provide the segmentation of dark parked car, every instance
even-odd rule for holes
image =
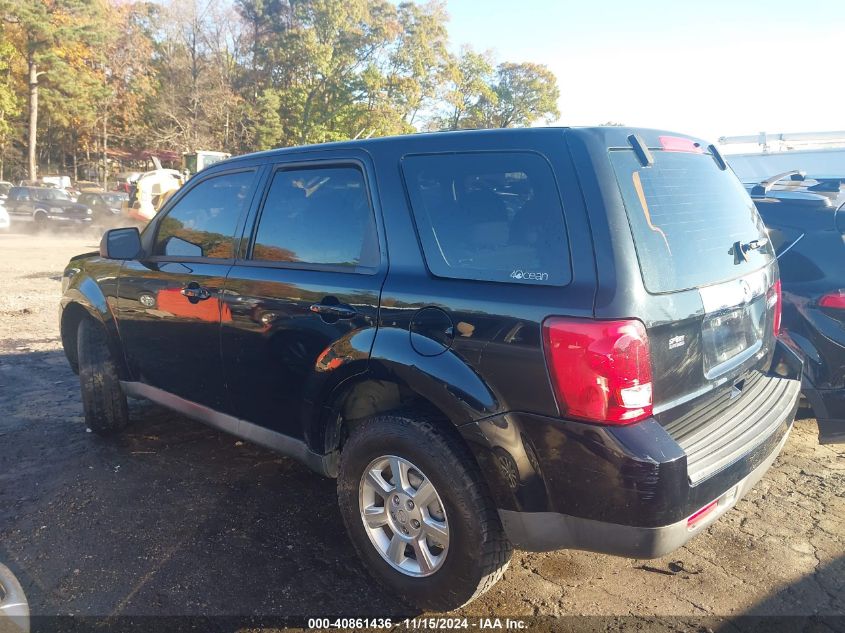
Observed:
[[[767,227],[779,260],[784,300],[783,323],[786,338],[804,360],[804,378],[803,391],[817,418],[822,442],[845,442],[845,211],[841,186],[845,178],[825,177],[811,178],[796,170],[772,177],[749,187],[753,199]]]
[[[399,137],[272,151],[219,162],[192,178],[144,229],[111,229],[97,252],[73,258],[64,272],[61,329],[67,359],[80,376],[86,422],[95,433],[112,433],[127,425],[127,396],[140,396],[298,459],[323,476],[336,477],[340,509],[351,541],[374,577],[422,608],[450,609],[473,599],[499,579],[515,547],[531,550],[574,548],[640,558],[661,556],[683,545],[732,507],[764,474],[785,443],[799,401],[801,360],[777,338],[780,307],[778,267],[754,204],[713,146],[683,135],[618,128],[480,131]]]
[[[81,193],[77,200],[78,203],[86,206],[92,209],[95,221],[106,221],[121,217],[124,205],[128,202],[128,194],[121,192],[106,192],[104,193]]]
[[[88,206],[74,202],[64,191],[55,188],[39,187],[27,187],[21,186],[10,189],[5,205],[13,225],[24,223],[34,226],[36,230],[41,230],[49,226],[55,227],[62,226],[86,226],[91,224],[93,212]]]

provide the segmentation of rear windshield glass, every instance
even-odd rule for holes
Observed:
[[[764,227],[748,194],[732,172],[720,170],[711,155],[687,152],[653,151],[654,165],[645,167],[639,162],[633,150],[615,150],[610,152],[610,157],[624,201],[645,285],[650,293],[672,292],[726,281],[759,269],[773,259]],[[734,252],[737,243],[742,245],[739,256]],[[758,248],[748,248],[756,239]]]
[[[519,152],[407,156],[402,163],[410,199],[427,263],[432,273],[438,276],[462,279],[565,286],[571,279],[568,243],[562,206],[551,167],[541,155]]]

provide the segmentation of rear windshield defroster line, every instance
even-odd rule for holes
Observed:
[[[650,293],[666,293],[714,284],[736,278],[763,267],[771,261],[773,256],[770,245],[745,252],[745,258],[734,258],[734,245],[738,242],[744,244],[766,239],[765,229],[749,196],[732,172],[721,170],[710,154],[654,150],[654,164],[644,167],[632,150],[610,150],[609,155],[624,202],[645,286]]]

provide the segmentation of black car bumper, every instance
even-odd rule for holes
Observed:
[[[667,421],[653,418],[628,426],[602,426],[523,413],[510,413],[460,427],[479,462],[498,507],[507,535],[517,548],[536,551],[572,548],[638,558],[657,557],[676,549],[727,511],[761,478],[780,452],[791,428],[800,397],[800,361],[780,345],[781,354],[790,361],[780,363],[779,374],[759,378],[755,394],[719,405],[708,421],[720,415],[724,425],[715,425],[711,455],[693,454],[682,436]],[[689,520],[705,507],[710,510],[698,520]],[[700,410],[715,406],[712,401]]]
[[[802,391],[812,407],[817,420],[819,431],[819,442],[823,444],[838,443],[845,443],[845,389],[817,389],[806,384]]]
[[[521,512],[500,510],[500,516],[508,537],[516,548],[533,551],[547,551],[561,549],[579,549],[632,558],[656,558],[669,553],[680,547],[697,534],[704,530],[735,505],[763,476],[779,454],[788,436],[788,429],[766,459],[715,499],[716,505],[699,521],[691,522],[688,516],[669,524],[653,527],[647,527],[592,520],[559,513],[545,512]]]

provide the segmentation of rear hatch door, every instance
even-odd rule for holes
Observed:
[[[669,428],[681,415],[690,420],[683,429],[672,428],[679,436],[684,434],[684,449],[705,450],[714,439],[707,419],[688,416],[689,410],[710,398],[738,399],[767,372],[775,345],[774,324],[777,301],[777,268],[766,230],[746,190],[716,154],[691,139],[662,135],[649,147],[636,135],[627,147],[609,148],[608,155],[621,194],[645,291],[641,304],[649,335],[653,376],[654,409],[659,421]]]

